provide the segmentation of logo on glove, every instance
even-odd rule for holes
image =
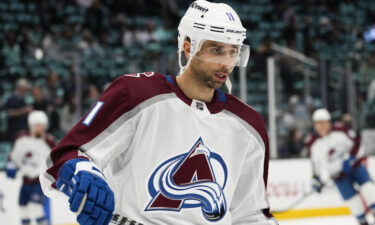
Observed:
[[[145,210],[145,211],[158,210],[165,210],[178,212],[185,208],[200,208],[205,219],[211,222],[217,221],[223,218],[227,210],[227,206],[225,196],[223,191],[225,187],[227,179],[227,168],[225,162],[219,154],[210,151],[208,147],[204,145],[202,138],[199,138],[190,151],[172,158],[164,162],[154,171],[149,180],[148,185],[149,192],[152,198]]]

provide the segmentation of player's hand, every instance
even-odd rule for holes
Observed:
[[[18,169],[17,167],[13,162],[9,161],[8,163],[7,161],[6,168],[6,174],[8,178],[10,178],[14,179],[16,176],[17,171]]]
[[[56,187],[69,197],[70,210],[77,213],[77,220],[80,225],[106,225],[110,222],[114,208],[114,195],[112,191],[109,187],[104,177],[100,171],[95,165],[95,164],[87,160],[81,159],[74,159],[66,162],[60,170],[59,174],[59,178],[56,182]]]
[[[351,156],[343,162],[343,172],[346,176],[347,175],[352,171],[353,166],[355,162],[355,157]]]
[[[313,178],[312,182],[312,186],[313,190],[314,190],[318,193],[322,193],[321,192],[324,186],[324,184],[320,179],[318,176],[314,175]]]

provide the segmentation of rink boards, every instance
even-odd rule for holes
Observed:
[[[312,173],[310,161],[306,159],[292,159],[287,160],[272,160],[270,164],[268,184],[268,194],[271,205],[271,210],[277,210],[279,211],[286,210],[288,206],[300,199],[303,195],[311,190],[311,181]],[[327,216],[349,215],[350,211],[345,205],[335,187],[333,185],[324,189],[321,194],[313,193],[301,201],[295,208],[283,213],[274,213],[278,219],[301,218]],[[9,225],[19,225],[20,220],[18,206],[18,196],[21,179],[12,180],[7,178],[2,170],[0,174],[0,221],[5,222]],[[51,202],[52,207],[51,211],[52,219],[54,225],[61,225],[74,224],[75,220],[75,216],[69,211],[66,199],[62,198]],[[375,177],[375,156],[368,159],[368,167],[372,177]]]
[[[287,160],[274,160],[270,163],[268,185],[268,195],[271,205],[271,211],[279,211],[279,213],[274,213],[275,217],[281,219],[300,218],[326,216],[332,216],[347,215],[351,214],[349,209],[345,205],[337,189],[333,183],[327,185],[329,187],[324,188],[321,193],[312,192],[311,187],[312,173],[311,162],[307,159],[291,159]],[[367,161],[367,167],[372,177],[375,177],[375,157],[370,157]],[[311,192],[311,194],[304,197],[302,196]]]

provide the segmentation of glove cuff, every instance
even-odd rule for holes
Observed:
[[[88,172],[97,176],[106,181],[105,177],[104,176],[96,165],[92,162],[86,159],[82,158],[76,158],[78,159],[73,159],[65,162],[63,166],[61,168],[59,172],[59,178],[57,182],[59,190],[65,193],[66,186],[67,183],[71,188],[76,182],[75,178],[74,180],[75,175],[79,174],[79,172],[84,171]]]

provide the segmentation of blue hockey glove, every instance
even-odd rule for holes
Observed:
[[[110,222],[114,208],[114,195],[112,191],[109,187],[103,175],[93,162],[83,159],[74,159],[66,162],[60,170],[59,174],[59,178],[56,182],[56,187],[69,197],[70,210],[77,213],[77,220],[80,225],[106,225]]]
[[[355,157],[351,156],[343,162],[343,173],[347,175],[352,171],[353,166],[355,162]]]
[[[324,184],[320,179],[318,176],[314,175],[313,178],[312,185],[313,191],[314,189],[317,193],[321,193],[322,190],[324,186]]]
[[[8,178],[10,178],[14,179],[16,176],[17,171],[18,169],[17,167],[13,162],[9,161],[8,163],[7,161],[6,168],[6,174]]]

